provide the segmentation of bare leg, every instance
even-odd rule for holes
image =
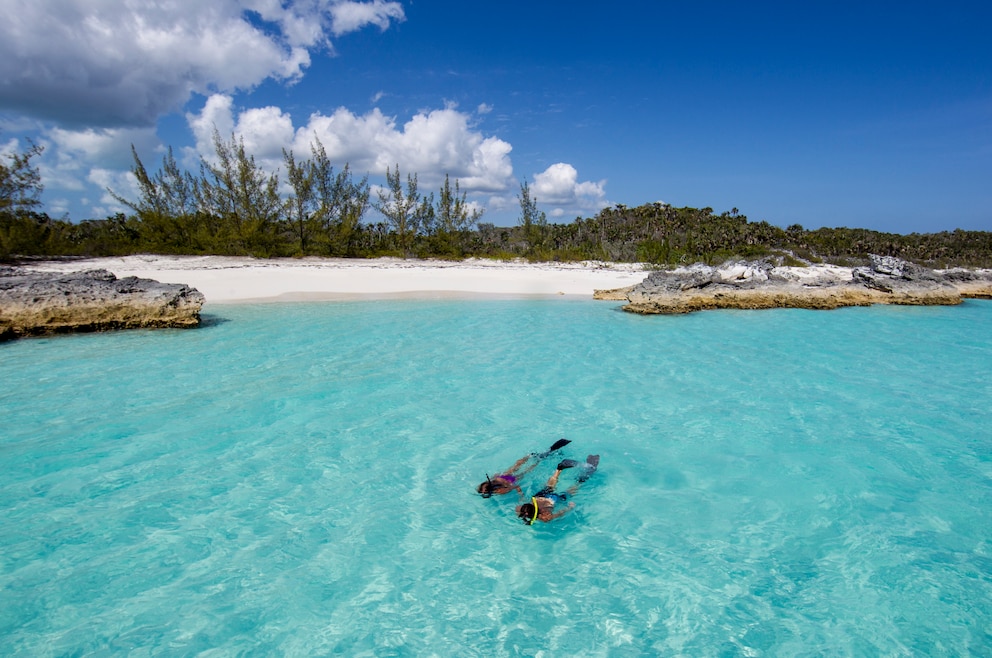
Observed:
[[[530,457],[529,456],[525,456],[514,463],[506,472],[512,474],[516,472]],[[525,473],[529,471],[529,468]]]
[[[530,472],[538,465],[539,461],[536,460],[529,466],[516,475],[518,475],[522,477]],[[524,462],[529,458],[525,458],[520,462]]]
[[[597,470],[599,462],[599,455],[588,455],[586,463],[581,465],[582,473],[577,480],[566,492],[569,495],[573,495],[578,489],[580,485],[584,482]]]

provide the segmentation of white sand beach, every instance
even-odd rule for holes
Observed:
[[[134,276],[170,283],[188,284],[204,294],[208,304],[254,301],[342,300],[356,298],[398,298],[577,296],[591,298],[594,291],[620,288],[640,283],[648,274],[643,265],[587,261],[576,263],[537,263],[473,259],[462,261],[383,259],[263,259],[210,256],[175,256],[139,255],[133,256],[36,263],[30,269],[50,271],[110,270],[119,278]]]

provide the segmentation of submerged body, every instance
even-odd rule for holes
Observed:
[[[521,495],[523,494],[519,481],[522,477],[534,469],[540,461],[571,442],[566,439],[559,439],[547,451],[540,453],[532,453],[517,460],[507,471],[495,475],[491,477],[487,475],[487,481],[480,483],[477,487],[477,492],[485,498],[495,495],[503,495],[515,490]],[[535,459],[527,468],[520,470],[531,458]]]
[[[585,463],[581,464],[573,460],[564,460],[559,464],[554,473],[541,490],[532,496],[530,502],[522,504],[516,508],[517,516],[523,520],[527,525],[532,525],[537,519],[546,523],[562,516],[575,507],[574,502],[569,502],[568,498],[576,493],[579,487],[583,483],[597,470],[599,462],[599,455],[589,455]],[[564,492],[555,491],[561,472],[566,468],[580,467],[581,471],[574,484]],[[555,511],[557,505],[568,501],[568,507]]]

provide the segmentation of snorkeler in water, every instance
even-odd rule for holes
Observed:
[[[571,442],[566,439],[559,439],[547,451],[540,453],[532,453],[518,460],[507,470],[490,477],[487,473],[487,480],[478,485],[477,491],[484,498],[488,498],[494,495],[502,495],[515,490],[522,495],[522,490],[519,484],[521,478],[535,468],[540,461]],[[534,461],[525,470],[520,470],[532,457]]]
[[[574,460],[566,459],[559,463],[554,473],[548,481],[543,489],[532,496],[530,502],[522,504],[516,508],[517,516],[523,520],[528,526],[539,520],[546,523],[562,516],[575,507],[574,502],[567,501],[589,477],[597,470],[599,462],[599,455],[589,455],[585,463],[581,464]],[[580,467],[581,471],[574,484],[561,494],[555,491],[561,472],[566,468]],[[557,503],[570,502],[566,508],[556,512],[555,508]]]

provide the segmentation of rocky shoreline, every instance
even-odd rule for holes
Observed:
[[[200,323],[200,311],[206,298],[198,291],[184,284],[170,284],[134,277],[118,278],[106,269],[67,273],[28,271],[20,268],[0,267],[0,340],[29,336],[74,332],[138,328],[195,327]]]
[[[698,265],[651,272],[641,283],[625,288],[595,291],[594,298],[623,301],[625,311],[642,314],[677,314],[710,309],[753,309],[786,308],[826,309],[876,304],[955,305],[965,298],[992,298],[992,270],[931,270],[896,258],[872,256],[870,266],[850,268],[818,264],[802,267],[782,266],[769,261],[729,262],[719,266]],[[189,285],[165,283],[141,276],[118,276],[106,269],[71,272],[0,266],[0,340],[43,334],[120,329],[198,326],[205,295]],[[319,270],[322,286],[336,290],[345,283]],[[226,288],[259,287],[259,280],[225,282]],[[293,290],[304,290],[306,283],[296,270]],[[267,269],[266,280],[272,278]]]
[[[871,256],[870,266],[849,268],[827,265],[803,267],[782,267],[766,261],[730,262],[717,266],[698,264],[673,270],[652,272],[643,282],[627,289],[597,292],[598,299],[622,299],[628,302],[622,310],[640,314],[682,314],[700,310],[789,308],[826,309],[877,304],[926,305],[956,305],[964,298],[992,298],[992,271],[957,269],[940,271],[932,270],[892,257]]]

